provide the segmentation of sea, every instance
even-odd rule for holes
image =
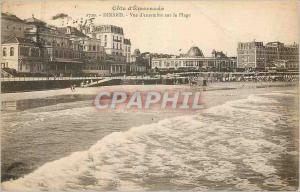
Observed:
[[[2,102],[1,155],[2,165],[1,169],[2,189],[6,191],[187,191],[290,191],[297,190],[299,184],[298,165],[298,127],[299,123],[298,116],[299,110],[298,91],[290,87],[205,91],[202,94],[206,108],[192,113],[155,111],[143,112],[102,112],[96,109],[93,103],[93,97],[89,95],[65,95],[42,98]]]

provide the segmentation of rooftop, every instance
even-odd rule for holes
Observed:
[[[264,46],[271,47],[275,47],[284,46],[284,44],[280,42],[276,41],[277,42],[270,42],[266,43],[266,45]]]
[[[9,39],[3,41],[2,44],[10,44],[14,43],[23,44],[30,44],[36,46],[37,44],[33,41],[29,39],[25,38],[23,38],[14,36],[10,38],[7,38]]]
[[[202,52],[198,47],[194,46],[195,47],[191,47],[188,52],[186,56],[189,57],[204,57],[204,56]]]
[[[125,39],[124,37],[124,44],[131,45],[131,43],[130,39]]]
[[[14,21],[22,23],[25,23],[25,21],[19,18],[15,15],[10,13],[1,13],[1,18]]]
[[[222,58],[227,57],[226,54],[223,53],[223,51],[217,51],[213,49],[212,54],[213,57],[218,58]]]
[[[96,26],[95,29],[96,32],[107,33],[111,33],[122,34],[123,36],[123,28],[121,27],[116,26],[112,25],[98,25],[100,26]]]
[[[134,56],[139,56],[141,53],[139,49],[135,49],[133,53]]]
[[[58,31],[65,34],[70,35],[72,35],[78,37],[87,37],[87,36],[76,28],[75,27],[67,26],[68,27],[63,27],[57,28]]]
[[[28,23],[38,24],[42,25],[46,25],[46,23],[45,22],[34,17],[34,15],[32,15],[32,17],[24,20]]]

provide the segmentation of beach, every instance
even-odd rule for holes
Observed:
[[[2,102],[7,108],[2,110],[2,166],[2,188],[7,191],[46,190],[55,191],[63,189],[67,191],[76,190],[106,191],[117,190],[121,191],[168,190],[194,190],[199,191],[211,189],[216,190],[296,190],[298,185],[298,112],[298,90],[286,83],[245,82],[247,83],[220,83],[205,87],[191,87],[187,85],[134,85],[86,88],[76,88],[75,92],[67,89],[2,94]],[[164,91],[188,90],[201,91],[205,109],[193,113],[152,111],[148,112],[99,112],[93,104],[94,97],[100,90],[113,91],[147,91],[151,90]]]

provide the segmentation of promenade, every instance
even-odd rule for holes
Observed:
[[[93,80],[112,79],[158,79],[157,77],[143,76],[108,76],[104,77],[2,77],[1,80],[2,82],[11,81],[48,81],[69,80]]]

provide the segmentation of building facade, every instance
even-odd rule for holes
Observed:
[[[93,38],[86,35],[80,31],[76,28],[75,27],[67,26],[68,27],[63,27],[59,29],[62,32],[69,37],[71,41],[78,43],[83,49],[83,55],[82,59],[83,63],[81,69],[82,72],[87,74],[100,75],[108,75],[110,66],[105,63],[106,57],[106,53],[104,48],[101,44],[101,43],[100,39]]]
[[[103,46],[105,50],[107,55],[111,55],[113,56],[115,61],[118,62],[126,62],[126,58],[124,54],[124,37],[123,28],[117,26],[111,25],[100,25],[98,26],[94,26],[82,27],[81,30],[83,33],[91,38],[99,39],[101,43],[101,46]]]
[[[130,39],[124,39],[123,54],[126,58],[126,63],[130,63],[131,61],[131,43]]]
[[[5,61],[1,62],[2,67],[11,69],[21,73],[44,73],[50,75],[68,75],[84,73],[101,75],[116,74],[122,74],[126,73],[126,68],[131,61],[131,44],[130,39],[124,39],[123,28],[112,25],[105,25],[82,27],[78,29],[70,26],[64,27],[60,27],[52,26],[34,17],[23,20],[11,14],[2,13],[1,24],[2,22],[2,54]],[[40,59],[36,58],[35,50],[38,50]],[[14,54],[10,55],[10,48]]]
[[[44,73],[47,68],[46,64],[47,60],[44,54],[45,52],[34,42],[28,39],[19,37],[13,37],[11,38],[6,40],[2,42],[2,55],[1,66],[4,70],[5,68],[10,69],[14,69],[16,73],[17,72],[26,73]]]
[[[202,69],[214,71],[226,71],[233,70],[237,67],[236,58],[234,57],[228,57],[222,52],[217,52],[214,50],[211,57],[204,57],[204,56],[201,50],[197,47],[191,47],[187,54],[180,56],[153,58],[151,60],[151,68],[153,69],[166,70],[200,70]]]
[[[135,49],[131,57],[131,61],[129,67],[129,73],[133,74],[137,74],[145,72],[147,70],[147,66],[149,61],[142,55],[139,49]]]
[[[125,64],[129,61],[128,54],[130,52],[131,46],[130,40],[126,40],[124,39],[124,35],[123,28],[121,27],[116,26],[112,25],[97,25],[99,26],[94,26],[82,27],[81,29],[83,33],[92,38],[99,39],[101,43],[101,46],[104,47],[106,54],[106,64],[109,65],[110,71],[111,74],[115,74],[126,73],[126,68],[127,64]],[[125,47],[127,47],[127,50],[125,50]]]
[[[69,35],[67,35],[56,27],[47,25],[46,23],[33,17],[32,18],[26,19],[27,25],[25,32],[25,37],[35,42],[40,46],[45,48],[46,53],[49,59],[48,64],[47,72],[56,75],[61,73],[66,74],[71,74],[80,72],[81,69],[83,53],[83,47],[76,41],[72,41]]]
[[[275,66],[276,68],[276,63],[280,63],[284,65],[284,68],[289,69],[298,69],[299,67],[299,45],[295,43],[291,45],[284,45],[283,43],[279,42],[270,42],[265,45],[266,52],[266,66],[270,65],[274,67]]]
[[[84,73],[91,74],[104,75],[108,75],[109,73],[110,67],[106,62],[106,53],[104,48],[101,44],[100,40],[91,38],[86,38],[79,41],[81,42],[79,43],[83,45],[84,57],[84,63],[82,67],[83,74]]]
[[[298,44],[289,45],[285,45],[280,42],[270,42],[265,45],[261,42],[251,41],[253,42],[238,43],[237,56],[238,68],[243,68],[250,69],[248,68],[257,69],[264,69],[268,67],[275,67],[279,63],[284,63],[286,69],[297,69],[299,65],[298,66],[299,58],[299,48]]]
[[[265,58],[265,49],[263,45],[263,42],[258,42],[252,41],[254,42],[238,43],[237,54],[238,69],[239,68],[264,68],[266,63]]]

